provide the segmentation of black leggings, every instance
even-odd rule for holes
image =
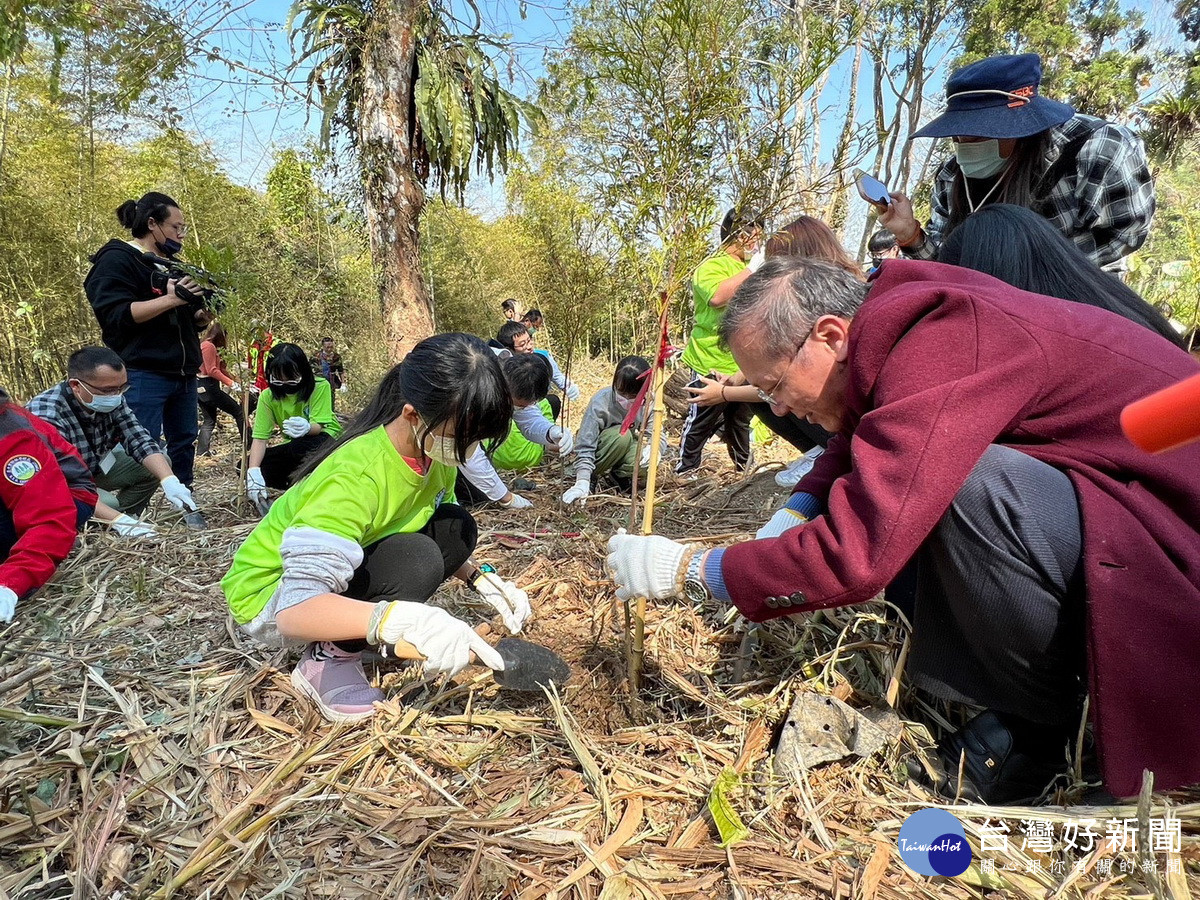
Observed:
[[[310,434],[267,449],[260,466],[264,481],[267,486],[279,490],[285,490],[290,487],[292,474],[309,454],[319,449],[331,439],[327,433],[323,432],[314,435]]]
[[[245,441],[245,431],[241,406],[236,399],[222,390],[216,379],[210,378],[199,378],[198,383],[198,403],[201,421],[196,451],[197,455],[205,455],[210,451],[212,434],[216,424],[218,411],[226,413],[233,419],[241,436]]]
[[[769,404],[764,402],[751,404],[752,412],[776,434],[783,438],[802,452],[806,452],[816,446],[825,447],[833,435],[821,427],[795,415],[779,416],[773,413]]]
[[[465,509],[455,504],[444,504],[438,508],[423,528],[416,532],[392,535],[365,548],[363,563],[356,569],[343,595],[363,601],[399,600],[423,603],[467,561],[476,546],[478,531],[475,521]],[[364,640],[335,642],[344,650],[357,653],[367,646]]]

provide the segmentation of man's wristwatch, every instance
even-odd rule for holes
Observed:
[[[483,578],[484,574],[492,574],[496,573],[496,569],[489,564],[484,563],[471,575],[468,584],[474,590],[478,593],[478,582]]]
[[[694,603],[699,603],[710,599],[711,595],[702,577],[702,566],[706,554],[702,551],[694,553],[687,567],[684,583],[684,592],[687,599]]]

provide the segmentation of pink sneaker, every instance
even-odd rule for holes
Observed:
[[[383,699],[383,693],[368,683],[361,661],[361,653],[346,651],[329,642],[308,645],[292,673],[291,680],[295,688],[314,702],[326,720],[337,723],[358,721],[369,717],[375,713],[374,703]],[[314,649],[320,645],[322,658],[314,659]]]

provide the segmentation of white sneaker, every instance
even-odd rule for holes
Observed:
[[[775,481],[778,486],[789,488],[794,487],[813,467],[817,458],[824,453],[824,448],[818,446],[813,448],[784,469],[775,475]]]

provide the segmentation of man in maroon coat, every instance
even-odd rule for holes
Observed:
[[[1124,439],[1117,420],[1125,404],[1196,373],[1195,360],[1145,328],[1091,306],[1025,293],[980,273],[928,262],[890,261],[870,286],[816,260],[771,260],[732,299],[722,332],[742,370],[778,413],[796,413],[838,434],[778,515],[794,526],[775,536],[708,552],[657,536],[612,538],[607,561],[621,596],[707,593],[731,601],[752,621],[871,600],[911,563],[917,581],[909,673],[917,685],[941,697],[986,708],[939,748],[948,771],[964,766],[963,794],[997,804],[1035,798],[1065,765],[1067,747],[1079,724],[1086,693],[1105,784],[1117,796],[1135,795],[1148,768],[1160,790],[1200,782],[1200,445],[1147,456]]]

